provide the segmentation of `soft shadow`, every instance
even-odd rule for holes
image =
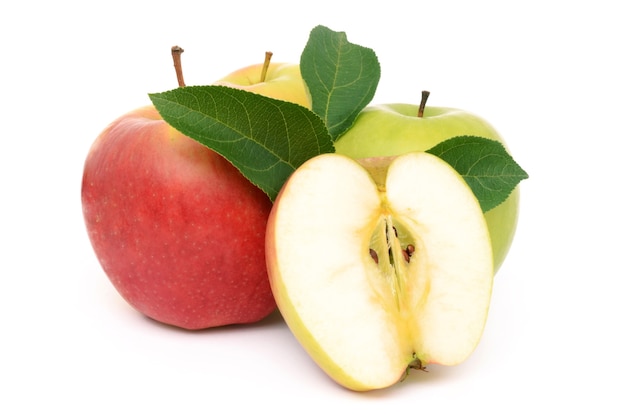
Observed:
[[[440,383],[454,376],[454,369],[450,370],[450,367],[445,367],[434,365],[426,367],[426,371],[420,370],[411,370],[405,379],[387,388],[362,392],[353,392],[364,398],[381,399],[387,398],[398,394],[407,392],[408,390],[412,393],[423,391],[430,386]]]
[[[266,329],[284,325],[284,320],[279,312],[276,308],[272,313],[260,321],[254,323],[242,324],[234,324],[195,330],[191,330],[163,323],[143,315],[141,315],[146,321],[152,325],[161,329],[192,335],[204,335],[229,332],[257,329]]]

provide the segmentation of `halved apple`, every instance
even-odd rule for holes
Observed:
[[[461,176],[451,167],[439,158],[424,152],[415,152],[392,158],[379,158],[356,161],[339,154],[326,154],[310,159],[292,174],[276,200],[269,218],[266,239],[266,255],[271,286],[280,311],[293,334],[321,368],[338,383],[352,390],[367,390],[387,387],[401,380],[411,368],[421,368],[429,364],[455,365],[465,360],[478,344],[487,318],[493,278],[493,260],[488,228],[477,200]]]

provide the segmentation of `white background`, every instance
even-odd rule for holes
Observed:
[[[512,412],[624,412],[625,320],[625,248],[623,144],[626,66],[623,57],[626,34],[618,1],[497,1],[413,1],[353,2],[241,1],[237,2],[145,1],[72,2],[60,1],[4,2],[0,9],[0,197],[0,412],[116,412],[240,412],[258,410],[293,412],[310,409],[348,409],[352,412]],[[430,105],[460,107],[485,117],[503,134],[516,159],[531,175],[522,185],[521,213],[516,240],[496,279],[490,318],[480,346],[468,361],[456,368],[430,367],[430,373],[414,372],[406,382],[386,390],[361,394],[344,390],[325,376],[301,349],[277,314],[256,326],[223,328],[193,333],[165,327],[141,317],[121,299],[100,268],[86,236],[79,200],[83,159],[96,136],[114,118],[149,101],[146,93],[168,90],[177,86],[169,52],[171,45],[182,45],[187,84],[207,84],[238,68],[261,60],[266,50],[273,50],[275,61],[297,61],[311,29],[319,23],[348,34],[349,41],[374,48],[382,64],[382,78],[374,102],[418,102],[421,89],[431,90]]]

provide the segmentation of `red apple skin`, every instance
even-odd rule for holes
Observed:
[[[270,314],[276,307],[269,284],[264,256],[265,230],[272,203],[266,195],[242,176],[239,171],[221,156],[175,130],[162,119],[154,107],[146,107],[131,112],[117,119],[102,132],[91,148],[85,162],[81,195],[84,217],[90,241],[104,271],[124,299],[139,312],[160,322],[191,330],[227,325],[257,322]]]

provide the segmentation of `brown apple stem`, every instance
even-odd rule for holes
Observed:
[[[265,82],[265,81],[267,74],[268,69],[270,64],[273,53],[269,51],[268,50],[265,54],[265,58],[262,69],[260,80],[260,82]]]
[[[421,101],[419,106],[418,113],[418,117],[422,118],[423,116],[426,104],[427,101],[430,93],[429,91],[422,91]]]
[[[174,46],[171,48],[171,52],[174,63],[177,79],[179,87],[184,87],[186,86],[184,81],[182,67],[181,56],[184,51],[184,49],[178,46]]]

